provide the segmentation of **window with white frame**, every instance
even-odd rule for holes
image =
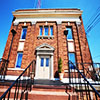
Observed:
[[[48,26],[44,26],[44,36],[48,36],[49,32],[48,34],[49,30]]]
[[[21,68],[21,66],[23,54],[22,52],[18,52],[17,55],[16,64],[16,68]]]
[[[53,36],[53,26],[50,26],[50,36]]]
[[[45,27],[41,26],[39,28],[39,36],[53,36],[53,26],[43,26]]]
[[[76,53],[68,53],[69,62],[70,61],[73,63],[73,64],[71,64],[72,63],[69,63],[69,67],[70,69],[74,69],[74,66],[72,65],[74,64],[75,65],[76,65],[75,54]]]
[[[41,26],[40,25],[39,35],[42,36],[43,31],[43,27]]]
[[[21,39],[26,39],[27,28],[22,28]]]
[[[72,28],[71,27],[67,27],[66,29],[68,32],[67,39],[73,39],[72,32]]]

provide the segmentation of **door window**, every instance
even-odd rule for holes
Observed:
[[[44,58],[41,58],[41,61],[40,66],[43,67],[44,65]]]
[[[45,57],[42,57],[40,61],[40,66],[42,67],[46,66],[44,67],[49,67],[49,58]]]
[[[49,58],[46,58],[46,67],[50,66],[49,65]]]

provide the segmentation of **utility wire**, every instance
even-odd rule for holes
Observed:
[[[87,29],[86,29],[86,34],[88,34],[91,31],[92,28],[94,28],[100,22],[100,18],[99,17],[100,17],[100,7],[99,6],[95,13],[93,15],[88,22],[92,20],[92,22],[87,26]],[[93,20],[92,19],[93,19]]]
[[[88,27],[89,26],[89,22],[91,22],[91,20],[95,17],[93,16],[97,16],[95,15],[100,11],[100,7],[98,7],[98,9],[96,11],[89,20],[86,25]]]
[[[92,27],[90,26],[94,26],[95,23],[96,25],[96,23],[100,18],[97,17],[100,17],[100,13],[99,13],[88,26],[87,29],[88,30]],[[88,31],[87,30],[87,32],[88,32]]]
[[[100,18],[98,18],[94,23],[90,25],[88,29],[87,28],[86,33],[88,33],[100,22]],[[100,17],[100,14],[99,15]]]

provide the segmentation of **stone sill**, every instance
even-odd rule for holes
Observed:
[[[54,39],[54,36],[38,36],[37,39]]]
[[[24,71],[26,69],[16,68],[6,68],[9,70],[17,70]]]
[[[75,40],[71,39],[67,39],[68,42],[73,42]]]
[[[18,41],[22,42],[25,42],[25,39],[21,39]]]
[[[70,72],[79,72],[75,69],[71,69]],[[64,70],[65,73],[70,71],[68,70]],[[83,70],[80,70],[80,72],[83,72]]]

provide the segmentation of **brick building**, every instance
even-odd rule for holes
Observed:
[[[6,45],[3,56],[3,58],[7,59],[8,55],[9,53],[9,60],[7,71],[7,75],[9,76],[14,75],[12,76],[17,76],[29,65],[32,60],[36,60],[35,73],[35,78],[38,79],[54,79],[58,76],[56,76],[56,72],[58,71],[58,59],[61,58],[63,63],[62,62],[63,66],[64,73],[65,71],[64,77],[68,77],[67,72],[68,74],[69,66],[71,70],[72,68],[68,65],[68,61],[70,60],[74,63],[91,63],[92,61],[86,36],[82,19],[82,11],[79,9],[26,9],[22,10],[17,10],[13,12],[13,16],[14,16],[11,27]],[[17,32],[16,33],[13,39],[12,46],[11,45],[12,38],[12,34],[11,30],[13,29]],[[11,47],[11,50],[10,55],[9,52],[10,47]],[[79,66],[80,71],[82,68],[82,66]]]
[[[82,19],[82,11],[79,9],[24,9],[22,10],[17,10],[13,12],[13,19],[10,31],[8,37],[3,56],[1,61],[0,62],[0,100],[7,98],[13,99],[28,100],[28,99],[33,100],[85,100],[99,100],[100,98],[99,90],[100,86],[100,81],[99,83],[100,77],[98,73],[98,79],[95,73],[100,71],[94,69],[94,65],[99,65],[99,70],[100,68],[100,63],[94,64],[93,64],[88,44],[86,36]],[[62,61],[62,71],[64,72],[64,76],[63,80],[59,80],[58,71],[58,62],[61,57]],[[6,92],[4,91],[7,90]]]

